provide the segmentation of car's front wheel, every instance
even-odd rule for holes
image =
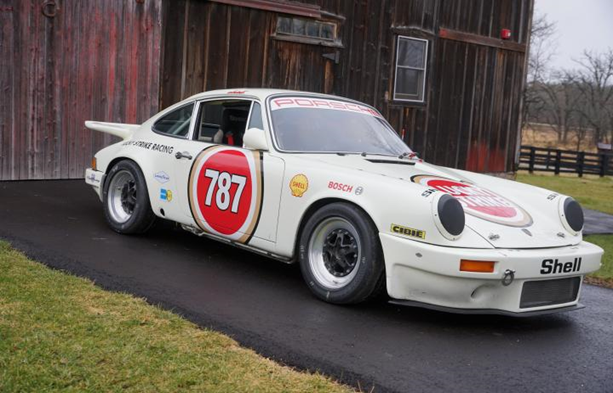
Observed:
[[[312,292],[319,298],[328,302],[338,304],[353,304],[367,300],[375,296],[384,289],[385,279],[383,256],[377,230],[371,220],[358,207],[345,203],[334,203],[325,206],[314,213],[305,224],[299,240],[299,260],[302,274]]]
[[[137,234],[146,232],[152,225],[155,220],[155,216],[151,209],[146,183],[140,169],[137,164],[129,160],[123,160],[114,165],[107,175],[103,192],[104,210],[106,219],[111,228],[117,232],[124,234]]]

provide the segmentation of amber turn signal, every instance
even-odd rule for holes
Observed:
[[[97,162],[96,157],[93,157],[91,163],[91,167],[93,170],[97,170]]]
[[[460,262],[460,271],[470,272],[485,273],[493,273],[494,271],[495,261],[486,261],[468,260],[462,259]]]

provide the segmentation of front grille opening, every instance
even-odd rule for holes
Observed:
[[[537,281],[529,281],[524,283],[520,303],[520,308],[527,308],[547,306],[572,302],[576,301],[581,282],[581,277],[573,277],[569,278]]]

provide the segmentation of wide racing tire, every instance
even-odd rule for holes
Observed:
[[[385,278],[384,259],[377,229],[369,217],[359,207],[346,203],[333,203],[320,208],[308,219],[301,232],[298,248],[299,263],[303,277],[313,294],[326,302],[337,304],[356,304],[378,296],[385,290]]]
[[[147,186],[142,172],[137,164],[130,160],[122,160],[113,166],[106,176],[103,191],[103,201],[105,217],[112,230],[122,234],[141,234],[151,228],[156,218],[151,208]]]

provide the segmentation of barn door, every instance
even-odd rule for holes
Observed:
[[[326,93],[327,94],[334,94],[334,70],[339,61],[342,49],[314,44],[308,40],[301,41],[300,37],[285,37],[278,34],[273,37],[267,67],[267,83],[268,87]]]

